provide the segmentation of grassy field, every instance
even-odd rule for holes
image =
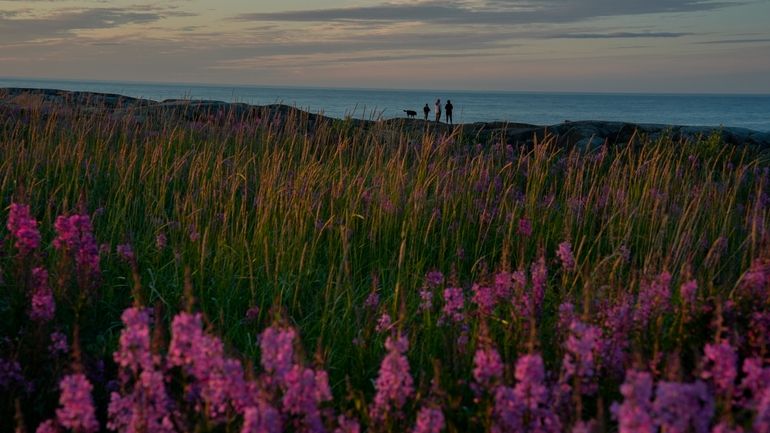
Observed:
[[[19,228],[9,221],[0,265],[3,279],[0,292],[0,430],[37,427],[82,432],[104,429],[124,431],[356,431],[345,423],[361,422],[361,431],[668,431],[770,431],[770,332],[768,224],[768,155],[738,147],[724,147],[714,137],[687,143],[638,137],[631,142],[589,150],[559,148],[550,137],[518,147],[496,141],[477,143],[459,128],[449,134],[342,120],[313,121],[303,112],[244,118],[222,115],[186,121],[174,116],[121,117],[60,107],[5,115],[0,124],[0,184],[5,218],[19,209],[10,204],[28,205],[41,241],[27,250],[19,246]],[[224,360],[241,360],[250,403],[236,403],[235,384],[223,385],[219,412],[207,390],[214,386],[202,366]],[[58,215],[84,215],[92,223],[99,265],[87,269],[79,253],[88,239],[69,244]],[[166,397],[161,404],[145,395],[130,405],[135,421],[118,422],[111,397],[144,393],[139,372],[158,372]],[[98,428],[68,403],[62,379],[84,375],[91,384]],[[183,313],[201,312],[206,335],[194,334],[215,349],[179,360]],[[130,348],[121,316],[128,307],[152,307],[152,331]],[[30,313],[30,300],[40,287],[32,269],[44,269],[56,307],[53,317],[43,320]],[[274,364],[288,350],[288,368],[304,368],[316,377],[297,391],[295,378]],[[156,359],[148,364],[125,361],[114,353],[137,353],[147,338]],[[269,353],[269,337],[291,330],[297,335]],[[49,351],[51,332],[67,336],[67,350]],[[316,396],[303,403],[286,402],[295,393]],[[152,411],[167,422],[152,424]]]

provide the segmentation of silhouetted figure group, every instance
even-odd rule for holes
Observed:
[[[453,124],[453,106],[450,100],[447,101],[443,108],[444,108],[446,117],[446,123]],[[435,122],[437,123],[441,121],[442,109],[441,100],[437,99],[435,103],[434,109],[435,115]],[[424,118],[425,121],[427,121],[431,110],[427,102],[423,108]]]

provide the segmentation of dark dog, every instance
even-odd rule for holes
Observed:
[[[403,110],[407,115],[410,118],[415,118],[417,114],[417,112],[413,110]]]

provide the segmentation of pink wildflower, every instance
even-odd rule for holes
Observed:
[[[58,236],[53,240],[53,246],[59,250],[65,250],[74,257],[77,268],[83,273],[91,275],[98,274],[100,261],[99,250],[93,233],[93,229],[89,215],[76,215],[66,216],[62,215],[57,217],[54,225]]]
[[[643,282],[640,288],[636,309],[634,313],[634,321],[638,328],[645,328],[651,321],[670,309],[670,291],[671,275],[667,272],[663,272],[653,280]]]
[[[686,433],[692,431],[696,433],[709,433],[709,426],[714,410],[714,401],[705,383],[698,381],[692,384],[672,382],[659,382],[657,386],[653,408],[656,418],[656,422],[665,432],[676,433]]]
[[[33,290],[29,315],[33,321],[42,323],[47,322],[53,319],[55,312],[55,302],[53,294],[48,285],[48,273],[43,267],[37,267],[32,270],[32,275],[31,275]]]
[[[341,414],[338,418],[338,427],[332,433],[360,433],[361,431],[360,423],[356,419],[347,417]]]
[[[449,287],[444,290],[443,294],[445,303],[443,307],[441,320],[442,322],[447,321],[460,322],[464,320],[464,315],[463,311],[464,307],[464,297],[462,288],[458,287]]]
[[[443,284],[444,280],[444,275],[439,271],[434,270],[427,273],[425,278],[428,286],[432,288],[436,288]]]
[[[37,221],[31,217],[29,205],[24,205],[13,203],[10,206],[10,210],[7,223],[7,228],[16,240],[14,245],[18,250],[21,255],[25,255],[40,247],[40,235],[37,226]]]
[[[378,376],[375,382],[376,393],[371,410],[373,419],[380,421],[385,419],[391,410],[400,411],[414,392],[413,380],[410,374],[408,360],[404,354],[408,347],[408,340],[404,337],[388,337],[385,344],[388,352],[381,364]]]
[[[364,303],[364,307],[374,310],[378,307],[380,301],[380,297],[378,293],[375,291],[371,291]]]
[[[35,433],[60,433],[61,431],[60,427],[57,423],[55,419],[51,419],[45,421],[40,424],[35,431]]]
[[[471,289],[473,294],[472,301],[477,304],[481,313],[487,315],[491,314],[495,307],[497,300],[494,288],[486,286],[482,286],[478,284],[474,284]]]
[[[490,390],[501,380],[503,373],[503,364],[500,356],[496,349],[491,346],[486,348],[479,348],[474,355],[474,359],[473,378],[482,390]]]
[[[718,392],[723,395],[727,395],[731,392],[735,380],[737,376],[737,355],[735,350],[728,342],[724,340],[716,344],[706,344],[704,348],[703,367],[701,374],[701,378],[709,380],[714,384]]]
[[[259,405],[248,407],[244,410],[244,422],[240,433],[280,433],[282,429],[281,417],[279,412],[267,403],[261,402]]]
[[[559,244],[557,254],[565,271],[569,272],[574,270],[576,265],[574,256],[572,250],[572,245],[566,241]]]
[[[60,425],[66,428],[83,433],[94,433],[98,431],[99,427],[96,417],[91,393],[92,389],[92,385],[82,373],[69,375],[64,377],[60,382],[61,395],[59,401],[61,407],[56,410],[57,419]]]
[[[393,326],[391,316],[387,313],[383,313],[380,318],[379,318],[375,328],[376,332],[381,333],[387,331]]]
[[[121,244],[116,247],[116,251],[119,257],[124,261],[129,263],[134,261],[135,257],[134,251],[130,244]]]
[[[592,395],[597,391],[596,374],[598,359],[602,349],[602,333],[598,327],[586,324],[574,318],[569,327],[570,332],[565,344],[565,353],[562,365],[564,373],[562,380],[566,382],[575,379],[580,385],[580,392],[585,395]]]
[[[613,403],[612,408],[613,416],[618,420],[619,428],[619,433],[657,433],[657,428],[654,422],[654,415],[651,401],[653,386],[652,376],[648,373],[629,369],[626,373],[626,378],[620,390],[624,398],[623,404]]]
[[[51,333],[50,338],[51,341],[49,347],[48,345],[48,350],[51,356],[56,356],[66,354],[69,350],[68,340],[66,335],[59,331],[55,331]]]
[[[296,365],[285,375],[285,390],[282,401],[284,413],[303,416],[302,423],[306,431],[313,432],[320,432],[324,431],[319,405],[323,402],[331,400],[332,396],[328,383],[327,373],[323,371],[317,371]]]
[[[691,280],[684,283],[680,286],[680,296],[683,304],[687,309],[691,309],[694,304],[696,295],[697,287],[697,280]]]
[[[122,314],[121,318],[125,326],[120,335],[119,348],[114,354],[114,361],[121,367],[137,373],[141,370],[151,370],[153,367],[152,354],[150,348],[150,316],[147,309],[131,307],[125,310]]]
[[[445,427],[445,421],[443,413],[440,409],[436,408],[424,407],[419,411],[413,433],[440,433]]]
[[[263,331],[259,339],[261,354],[261,364],[265,370],[281,380],[291,370],[293,365],[294,349],[293,344],[297,333],[291,328],[280,328],[276,326],[271,326]]]

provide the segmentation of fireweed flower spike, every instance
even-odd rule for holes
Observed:
[[[409,364],[405,354],[408,348],[408,341],[405,336],[398,337],[388,337],[386,341],[385,346],[388,352],[382,362],[375,384],[376,393],[371,409],[371,415],[374,420],[382,421],[394,411],[397,415],[414,392],[413,380],[409,370]]]
[[[445,428],[445,421],[443,413],[439,408],[424,407],[418,412],[416,423],[412,433],[439,433]]]
[[[31,217],[29,205],[24,205],[13,203],[10,206],[10,210],[7,222],[7,228],[15,239],[14,245],[22,256],[27,254],[40,247],[40,235],[37,226],[37,221]]]
[[[92,386],[86,377],[81,373],[65,376],[60,383],[60,408],[56,410],[57,419],[60,425],[76,432],[85,433],[95,433],[100,429],[95,415],[95,411],[91,394]]]
[[[33,321],[41,323],[47,322],[53,319],[55,312],[55,303],[53,294],[48,284],[48,273],[43,267],[37,267],[32,270],[31,276],[33,291],[31,298],[31,303],[29,312],[29,316]]]
[[[572,250],[572,245],[566,241],[559,244],[557,254],[565,271],[570,272],[574,270],[576,265],[574,256]]]

